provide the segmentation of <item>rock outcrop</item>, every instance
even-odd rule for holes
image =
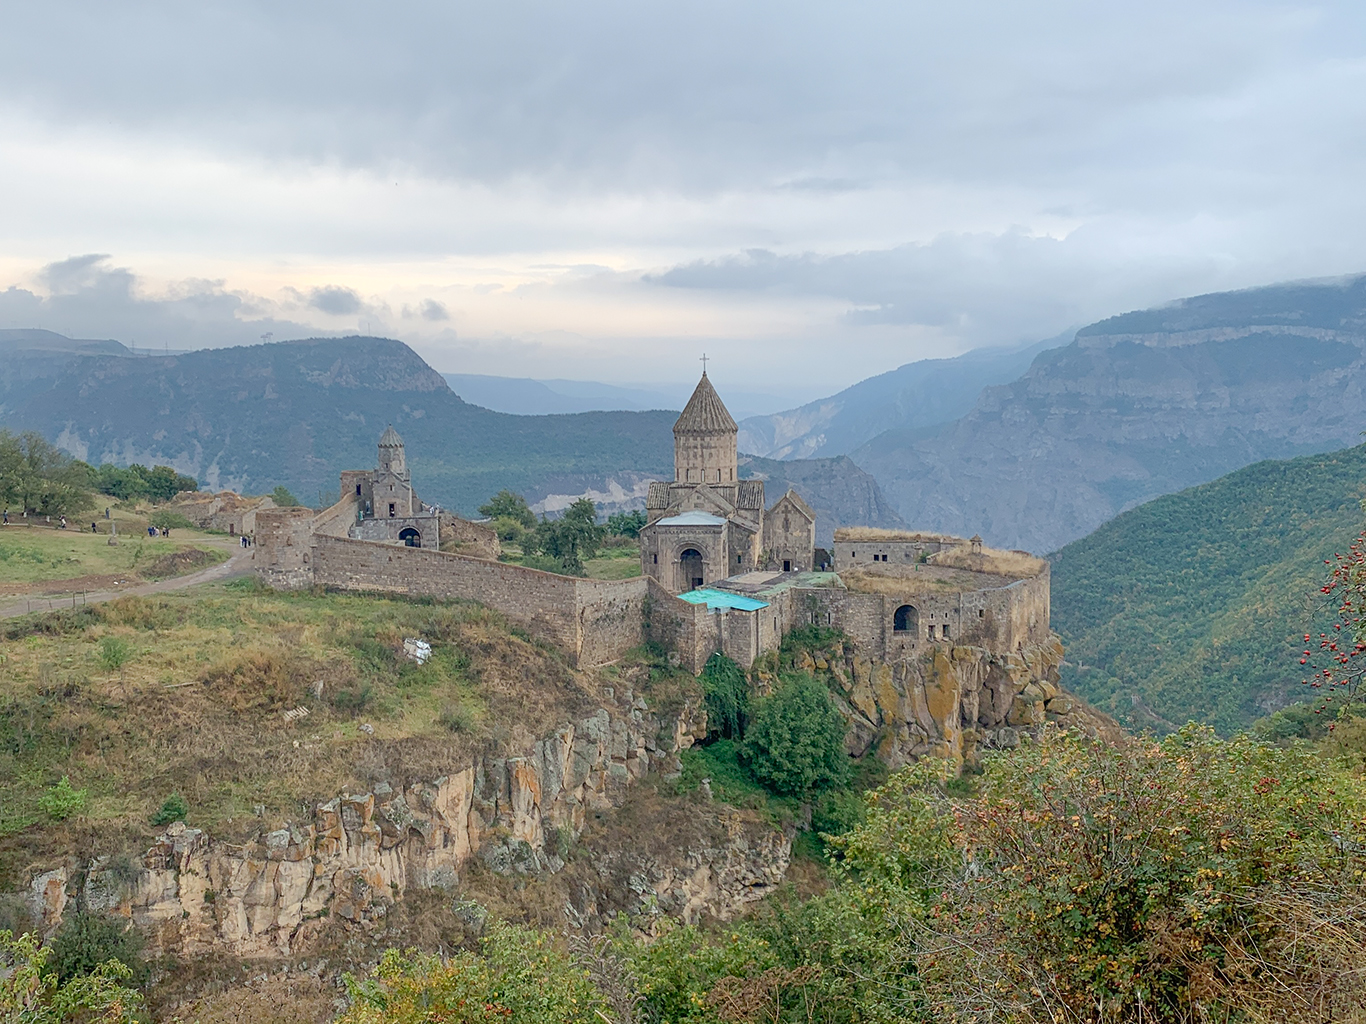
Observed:
[[[1120,732],[1117,724],[1058,686],[1063,651],[1060,639],[1052,637],[1009,654],[995,654],[979,647],[938,645],[919,658],[879,664],[857,655],[850,644],[800,655],[798,667],[834,678],[837,704],[851,724],[846,741],[849,754],[859,757],[870,751],[894,769],[926,756],[951,759],[960,765],[975,765],[982,750],[1014,748],[1025,733],[1037,737],[1048,722],[1095,737],[1114,738]]]
[[[706,712],[688,704],[663,719],[627,690],[622,702],[558,729],[521,756],[485,758],[458,773],[397,788],[383,783],[364,793],[347,794],[317,806],[309,822],[270,831],[245,844],[229,843],[178,822],[169,827],[131,873],[104,858],[87,865],[66,864],[34,877],[28,894],[31,913],[46,934],[55,930],[73,895],[69,890],[83,867],[83,899],[89,909],[124,915],[146,933],[153,951],[186,954],[221,952],[253,957],[285,955],[304,945],[330,915],[361,925],[385,917],[391,904],[410,888],[456,888],[463,868],[476,856],[496,872],[537,874],[561,870],[560,831],[577,836],[593,812],[621,805],[630,786],[652,768],[676,767],[678,752],[706,733]],[[697,909],[715,892],[727,914],[732,903],[723,883],[693,897],[687,906]]]

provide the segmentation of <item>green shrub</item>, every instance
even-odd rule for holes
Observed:
[[[469,733],[473,731],[477,722],[477,718],[474,712],[463,702],[454,702],[444,705],[438,716],[439,723],[453,733]]]
[[[159,510],[149,515],[149,524],[159,529],[169,530],[174,529],[185,529],[192,528],[194,524],[182,514],[167,510]]]
[[[40,808],[52,820],[62,821],[85,808],[87,789],[76,790],[71,786],[69,777],[64,776],[57,784],[49,788],[39,799]]]
[[[835,837],[846,833],[862,824],[865,819],[865,799],[862,793],[846,791],[825,792],[813,801],[811,829],[815,833]]]
[[[520,544],[526,533],[526,528],[519,520],[508,516],[499,516],[492,521],[491,526],[495,530],[500,541]]]
[[[59,982],[66,983],[78,977],[92,974],[102,965],[110,961],[117,961],[129,970],[129,980],[139,985],[146,979],[146,969],[142,957],[142,937],[122,919],[78,910],[65,917],[52,942],[52,967],[56,972]]]
[[[68,1024],[97,1021],[101,1024],[134,1024],[141,1019],[142,996],[124,985],[131,975],[128,968],[117,960],[104,963],[88,974],[77,977],[63,985],[49,962],[53,954],[53,946],[42,946],[37,936],[31,933],[14,937],[10,932],[0,931],[0,962],[7,966],[0,978],[0,1020],[28,1024]]]
[[[166,799],[159,809],[151,818],[151,824],[157,826],[168,824],[173,822],[186,820],[188,813],[188,806],[182,795],[174,793]]]
[[[717,651],[707,661],[699,678],[704,690],[710,732],[723,738],[739,740],[743,737],[749,716],[750,688],[745,674],[738,664]]]
[[[846,785],[852,776],[852,765],[844,749],[846,721],[831,701],[825,686],[809,676],[796,676],[786,681],[776,693],[756,701],[740,756],[758,780],[773,792],[782,795],[801,796],[818,790]]]
[[[100,641],[99,659],[102,666],[109,671],[117,670],[129,661],[132,655],[132,649],[130,644],[121,638],[113,636],[106,636]]]
[[[370,704],[373,694],[372,687],[367,684],[358,684],[353,686],[339,689],[332,693],[330,700],[332,704],[336,709],[345,713],[354,714],[363,710]]]

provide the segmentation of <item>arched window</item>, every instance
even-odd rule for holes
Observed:
[[[911,605],[902,605],[895,610],[893,625],[895,633],[908,633],[915,634],[918,630],[918,611]]]
[[[405,546],[419,548],[421,547],[421,538],[419,532],[415,528],[409,527],[400,531],[399,538]]]

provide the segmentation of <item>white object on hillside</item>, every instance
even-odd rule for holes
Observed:
[[[405,655],[419,664],[425,664],[431,656],[432,649],[430,643],[424,640],[416,638],[405,638],[403,642]]]

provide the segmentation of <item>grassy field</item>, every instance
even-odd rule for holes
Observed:
[[[12,525],[0,527],[0,593],[19,593],[43,589],[41,585],[90,577],[127,577],[135,581],[176,575],[227,559],[232,549],[232,541],[195,530],[172,529],[170,538],[148,538],[145,517],[120,512],[115,517],[119,527],[119,545],[108,545],[109,523],[101,517],[96,521],[101,533],[90,534],[88,519],[83,533],[74,522],[65,531],[42,525],[26,526],[12,517]],[[204,551],[209,557],[179,565],[165,557],[189,549]]]
[[[522,636],[497,615],[477,605],[424,603],[343,594],[275,593],[244,579],[151,598],[132,598],[0,624],[0,887],[28,860],[82,841],[71,829],[135,849],[155,833],[148,820],[172,793],[188,801],[190,822],[224,836],[252,834],[265,822],[272,826],[305,818],[312,803],[343,791],[411,777],[431,778],[466,767],[480,750],[522,744],[599,703],[597,674],[573,672],[559,654]],[[44,810],[43,797],[65,776],[87,796],[80,814],[61,822]],[[421,666],[402,655],[402,640],[412,635],[427,638],[435,653]]]

